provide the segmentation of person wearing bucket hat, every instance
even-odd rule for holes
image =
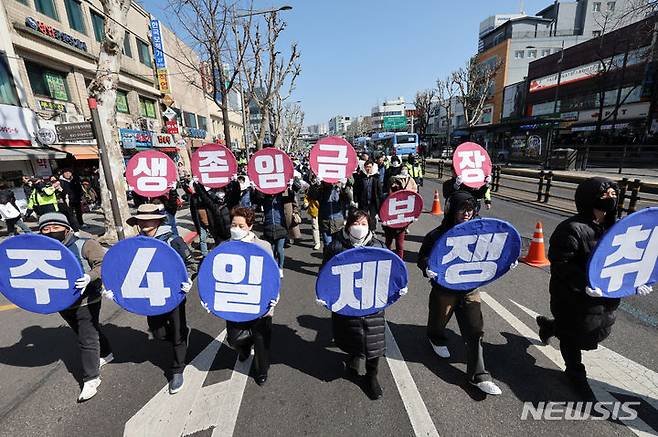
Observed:
[[[97,390],[101,382],[100,375],[100,368],[114,359],[109,342],[102,332],[99,320],[101,305],[101,292],[102,288],[101,273],[101,268],[105,250],[96,240],[78,237],[74,234],[71,226],[67,218],[63,213],[51,213],[40,215],[38,226],[41,234],[58,240],[72,252],[78,260],[83,269],[84,273],[82,277],[75,281],[75,286],[80,292],[81,296],[72,306],[60,312],[62,317],[77,335],[81,357],[83,386],[77,401],[82,402],[90,399],[97,394]]]
[[[154,316],[147,316],[148,329],[152,337],[159,340],[167,340],[172,343],[173,351],[173,359],[170,372],[169,389],[170,394],[174,394],[181,390],[184,384],[183,373],[189,339],[190,329],[187,325],[185,307],[185,299],[176,308],[165,314]],[[174,235],[170,225],[164,223],[167,217],[161,205],[157,205],[145,203],[139,206],[136,214],[126,220],[128,225],[137,226],[141,235],[157,239],[169,244],[182,258],[187,268],[189,277],[193,277],[195,266],[191,251],[180,235]],[[181,284],[181,290],[187,294],[192,288],[192,280],[189,279]]]

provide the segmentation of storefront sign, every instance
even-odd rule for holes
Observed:
[[[25,22],[26,26],[31,29],[39,32],[47,36],[60,41],[82,51],[87,51],[87,47],[86,43],[70,35],[31,17],[26,17]]]
[[[158,68],[157,71],[157,75],[158,79],[159,89],[162,93],[166,93],[170,92],[170,87],[168,77],[168,70],[165,68]]]
[[[42,128],[37,131],[37,139],[41,145],[51,145],[55,143],[57,139],[57,136],[54,130],[50,128]]]
[[[167,108],[166,110],[162,112],[163,116],[165,116],[170,121],[175,119],[177,115],[176,111],[170,108]]]
[[[152,134],[152,143],[153,147],[175,147],[175,142],[171,134]]]
[[[154,56],[154,62],[157,69],[162,69],[166,67],[163,44],[160,25],[159,20],[155,19],[150,20],[151,36],[151,40],[153,48]]]
[[[167,106],[169,107],[174,104],[174,100],[171,95],[167,94],[162,98],[163,103]]]
[[[576,111],[572,112],[561,113],[559,118],[563,121],[574,121],[578,120],[579,116],[579,111]]]
[[[185,136],[195,138],[205,138],[207,134],[206,131],[207,130],[195,128],[185,128],[183,132],[183,136]]]
[[[178,124],[176,120],[171,120],[166,122],[166,130],[168,134],[178,134],[179,132]]]
[[[32,110],[10,105],[0,104],[0,146],[8,146],[23,147],[32,145],[32,140],[35,136],[35,132],[37,129],[37,123],[35,114]]]
[[[44,100],[37,99],[37,103],[38,103],[40,109],[45,111],[62,112],[64,113],[67,112],[65,104],[52,102]]]
[[[150,148],[152,145],[152,136],[150,131],[135,130],[129,129],[119,129],[120,141],[124,149],[146,148]]]
[[[90,122],[81,122],[79,123],[73,123],[59,124],[55,125],[55,129],[59,138],[60,142],[83,141],[95,140],[95,136]]]

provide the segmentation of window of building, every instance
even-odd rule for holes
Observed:
[[[30,84],[35,95],[42,96],[58,100],[67,101],[70,99],[66,78],[66,74],[61,72],[50,70],[37,64],[26,62],[26,67]]]
[[[105,39],[104,17],[101,15],[91,10],[91,17],[94,33],[95,38],[97,42],[101,42]]]
[[[128,97],[128,93],[126,92],[121,90],[117,90],[116,103],[116,110],[121,113],[129,113]]]
[[[141,96],[139,98],[140,114],[141,116],[151,118],[156,118],[155,101]]]
[[[519,50],[515,51],[515,58],[518,59],[523,59],[525,57],[525,53],[524,50]]]
[[[198,117],[197,115],[198,124],[198,128],[203,130],[207,130],[207,122],[206,117],[204,117],[199,115]]]
[[[79,0],[65,0],[65,7],[70,27],[75,30],[82,33],[86,33],[81,3]]]
[[[123,45],[122,54],[132,58],[132,54],[130,33],[126,31],[124,35]]]
[[[609,11],[613,11],[615,10],[616,2],[614,1],[611,1],[607,2],[607,7]]]
[[[592,35],[594,38],[599,37],[601,36],[602,32],[601,30],[596,30],[592,32]]]
[[[54,19],[58,21],[58,15],[55,7],[54,0],[35,0],[35,6],[37,11]]]
[[[150,51],[148,44],[140,39],[136,38],[139,59],[141,63],[149,67],[153,67],[152,66]]]
[[[528,58],[533,59],[537,58],[537,50],[528,50]]]
[[[601,2],[593,2],[592,6],[592,10],[595,12],[599,12],[601,9]]]
[[[183,112],[183,115],[184,125],[189,128],[197,128],[197,122],[195,114],[188,112]]]
[[[28,1],[26,0],[16,0],[20,3],[26,5],[28,5]]]
[[[0,104],[5,104],[17,106],[19,105],[18,98],[11,73],[10,73],[8,65],[4,57],[0,56]]]
[[[551,49],[543,49],[541,53],[542,53],[542,57],[543,57],[547,56],[551,54]]]

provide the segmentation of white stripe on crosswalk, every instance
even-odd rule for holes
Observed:
[[[392,333],[387,323],[386,326],[386,341],[387,349],[386,358],[390,369],[416,436],[439,436],[431,417],[406,364]]]
[[[600,346],[597,351],[585,351],[583,355],[583,361],[587,368],[590,385],[598,400],[611,402],[618,401],[609,393],[612,391],[642,398],[642,399],[658,409],[658,374],[606,348]],[[551,346],[541,344],[538,334],[515,316],[486,292],[482,292],[481,296],[483,301],[518,332],[525,337],[535,342],[534,346],[557,366],[561,369],[565,368],[560,352]],[[656,435],[656,430],[637,417],[635,420],[621,422],[638,436],[645,437]],[[537,313],[511,300],[509,300],[533,318],[539,314]]]

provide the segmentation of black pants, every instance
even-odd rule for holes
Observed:
[[[427,333],[430,340],[436,346],[446,346],[445,328],[451,317],[455,313],[461,334],[465,342],[467,358],[467,376],[476,383],[491,380],[490,376],[485,367],[483,356],[482,342],[483,334],[483,319],[479,292],[464,293],[447,291],[434,286],[430,294],[427,328]]]
[[[184,372],[187,349],[187,339],[188,329],[186,320],[185,305],[184,299],[175,309],[167,313],[160,315],[147,317],[147,322],[150,330],[156,339],[169,341],[172,343],[173,351],[171,370],[171,374],[179,374]]]
[[[72,202],[70,206],[74,213],[77,220],[79,226],[83,226],[85,224],[84,223],[81,200],[76,202]]]
[[[77,335],[81,358],[83,377],[83,382],[89,381],[98,377],[100,373],[99,368],[99,361],[101,356],[104,357],[111,353],[111,348],[107,339],[102,333],[99,322],[99,317],[101,306],[101,301],[82,306],[74,307],[81,302],[79,300],[73,307],[60,312],[60,314]]]
[[[366,359],[365,367],[366,369],[366,376],[376,377],[378,373],[378,366],[380,357],[374,357],[372,358]],[[359,364],[361,357],[357,355],[350,355],[347,365],[355,371],[358,372]]]
[[[230,347],[245,355],[249,354],[253,345],[255,355],[254,362],[256,375],[264,375],[268,373],[270,362],[270,354],[272,323],[272,317],[266,316],[250,322],[226,322],[227,328],[227,341]]]
[[[65,203],[59,203],[58,206],[59,212],[65,215],[74,232],[79,232],[80,228],[78,221],[74,212],[72,208]]]

